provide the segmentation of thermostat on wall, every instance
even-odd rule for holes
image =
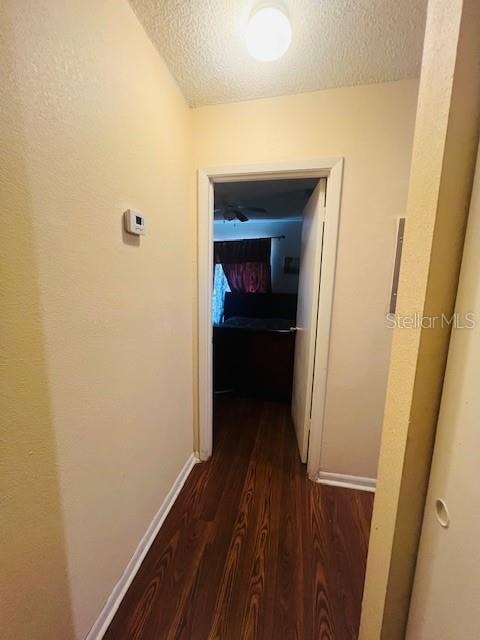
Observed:
[[[131,209],[125,210],[124,217],[125,229],[128,233],[136,235],[145,235],[145,219],[143,215],[139,212]]]

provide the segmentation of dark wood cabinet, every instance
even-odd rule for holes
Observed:
[[[295,342],[295,331],[256,330],[223,326],[214,326],[213,333],[214,361],[214,387],[216,392],[229,390],[269,396],[275,396],[290,400],[292,391],[293,369]]]

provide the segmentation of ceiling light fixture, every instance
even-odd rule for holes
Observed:
[[[290,45],[292,37],[292,31],[289,19],[285,11],[277,5],[267,5],[269,6],[262,5],[255,10],[250,17],[247,27],[246,38],[246,42],[249,53],[258,60],[265,61],[273,61],[283,56],[288,49]]]

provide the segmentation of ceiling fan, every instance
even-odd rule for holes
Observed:
[[[229,201],[224,196],[222,199],[222,206],[218,208],[215,208],[214,213],[216,215],[221,214],[226,221],[232,221],[236,219],[242,222],[248,221],[249,219],[245,212],[263,213],[267,213],[266,209],[261,207],[245,206]]]

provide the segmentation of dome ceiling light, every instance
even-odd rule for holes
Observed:
[[[251,15],[248,22],[246,34],[246,42],[249,53],[256,59],[262,61],[273,61],[278,59],[285,54],[290,45],[292,37],[292,31],[290,22],[286,12],[279,5],[260,5]]]

